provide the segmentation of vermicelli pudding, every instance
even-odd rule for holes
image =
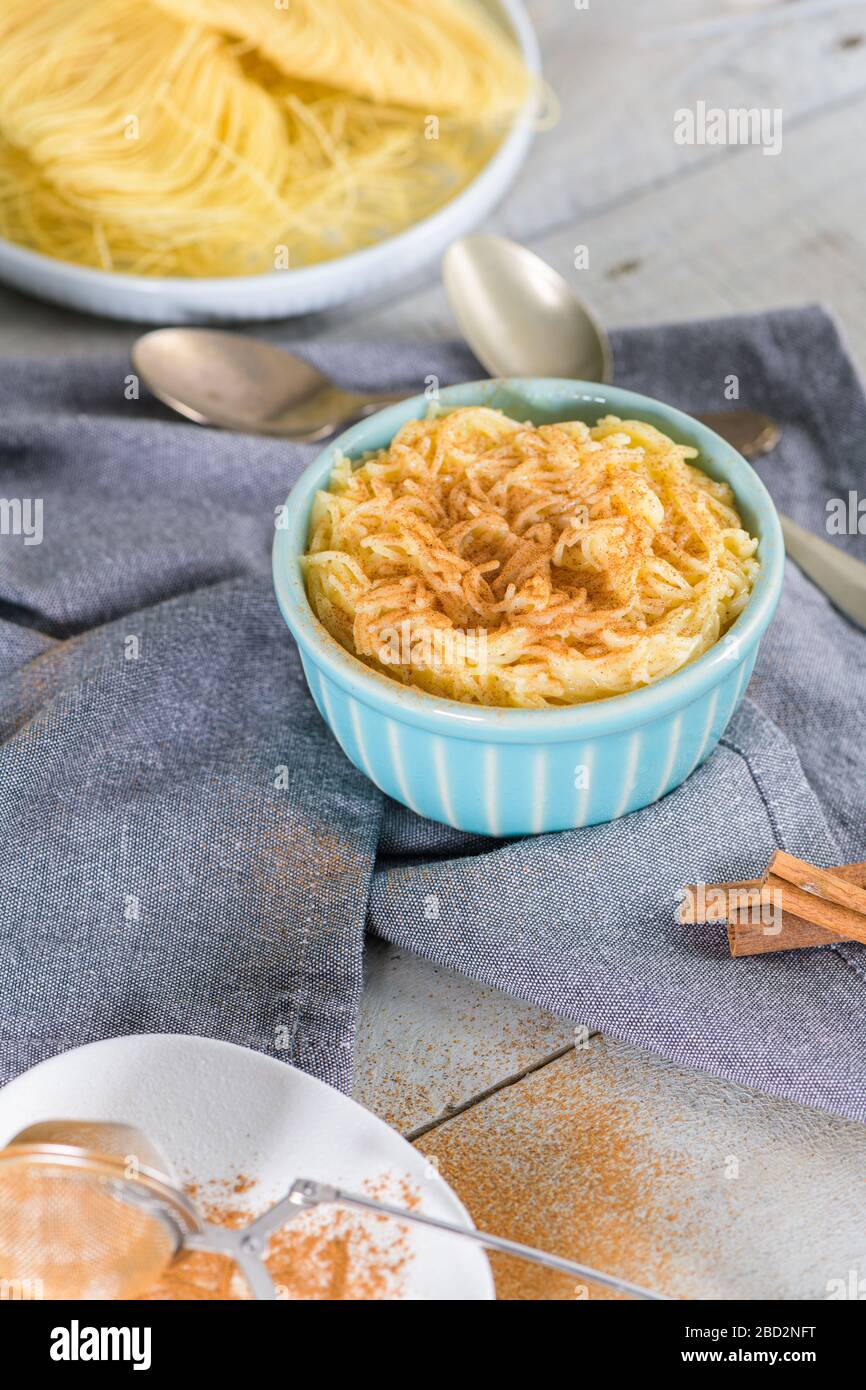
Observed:
[[[468,407],[406,423],[388,448],[368,456],[357,465],[339,458],[327,489],[316,494],[304,567],[309,601],[322,624],[345,649],[385,675],[443,697],[480,705],[531,708],[569,706],[634,691],[670,675],[705,652],[727,631],[748,600],[758,571],[757,542],[744,527],[727,484],[713,480],[694,463],[699,451],[676,443],[649,423],[607,415],[592,426],[579,421],[533,426],[486,407]]]

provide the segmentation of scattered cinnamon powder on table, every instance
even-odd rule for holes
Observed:
[[[423,1135],[416,1143],[463,1200],[478,1228],[555,1253],[662,1293],[671,1281],[671,1223],[684,1217],[668,1203],[670,1169],[641,1135],[640,1105],[606,1100],[580,1091],[574,1084],[575,1055],[570,1054]],[[514,1258],[494,1253],[490,1255],[499,1300],[561,1300],[617,1298],[614,1292]]]

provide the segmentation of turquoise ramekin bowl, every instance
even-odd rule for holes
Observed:
[[[559,379],[511,379],[470,383],[441,390],[438,399],[443,408],[483,404],[536,424],[579,418],[591,423],[607,413],[647,420],[679,442],[697,447],[702,469],[731,486],[746,527],[759,538],[761,569],[748,605],[725,636],[698,660],[652,686],[593,703],[552,710],[518,710],[473,706],[433,696],[371,670],[332,639],[308,604],[299,560],[306,548],[311,505],[316,491],[327,486],[338,451],[352,458],[389,444],[402,424],[427,413],[430,402],[423,394],[387,408],[350,428],[316,458],[293,488],[273,546],[274,583],[281,611],[298,645],[308,685],[321,714],[348,758],[384,792],[420,815],[466,831],[495,836],[520,836],[610,821],[652,803],[679,786],[710,754],[744,695],[761,638],[779,601],[784,565],[783,538],[774,505],[754,470],[724,439],[685,414],[648,397],[614,387]]]

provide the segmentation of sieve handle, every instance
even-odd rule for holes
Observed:
[[[226,1255],[233,1259],[240,1270],[254,1298],[261,1301],[275,1301],[277,1295],[274,1283],[262,1257],[263,1253],[262,1247],[256,1237],[250,1235],[250,1228],[235,1230],[204,1224],[199,1231],[187,1235],[184,1241],[184,1249]]]
[[[324,1204],[339,1204],[391,1216],[399,1220],[434,1228],[469,1240],[484,1247],[608,1287],[641,1300],[668,1301],[665,1295],[652,1292],[612,1275],[604,1274],[589,1267],[510,1240],[414,1211],[388,1204],[326,1184],[306,1179],[297,1179],[288,1194],[247,1228],[246,1237],[252,1235],[259,1247],[294,1214]]]

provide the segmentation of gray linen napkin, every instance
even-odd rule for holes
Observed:
[[[0,500],[41,500],[43,541],[27,545],[25,535],[0,534],[0,1082],[55,1052],[96,1039],[141,1031],[188,1032],[225,1038],[272,1053],[346,1089],[350,1085],[354,1026],[361,986],[364,919],[379,827],[381,796],[343,759],[308,696],[293,643],[276,609],[268,570],[273,512],[306,459],[277,442],[245,439],[177,424],[151,400],[126,400],[128,361],[114,358],[2,363],[0,370]]]
[[[861,736],[866,640],[790,567],[780,613],[765,641],[751,695],[714,757],[677,793],[614,825],[511,843],[472,838],[420,820],[384,799],[342,757],[307,696],[294,647],[276,612],[267,575],[273,510],[315,450],[179,425],[154,401],[129,389],[127,362],[117,357],[1,364],[0,371],[0,497],[43,500],[43,543],[0,535],[0,1080],[61,1049],[100,1037],[142,1030],[210,1033],[268,1051],[344,1087],[348,1085],[365,916],[376,933],[553,1010],[698,1067],[844,1114],[866,1117],[866,1070],[863,1066],[865,949],[851,946],[735,962],[726,959],[722,928],[679,928],[673,906],[682,882],[754,874],[775,843],[824,863],[866,856],[866,781]],[[617,334],[617,380],[690,409],[721,407],[725,377],[739,375],[742,400],[778,415],[786,431],[781,449],[759,465],[772,491],[798,521],[821,531],[826,500],[858,485],[866,405],[830,320],[818,309]],[[432,372],[444,383],[481,375],[471,356],[456,346],[345,345],[302,350],[351,386],[420,388]]]

